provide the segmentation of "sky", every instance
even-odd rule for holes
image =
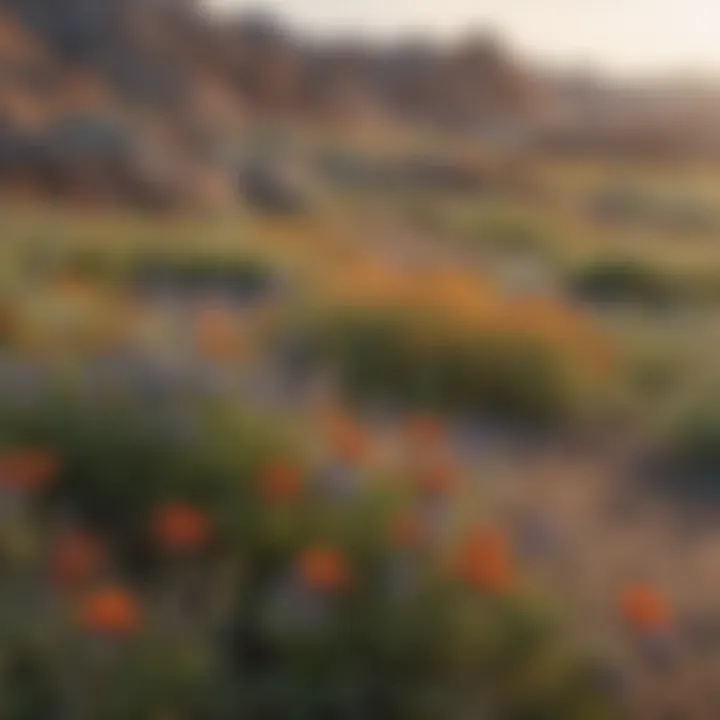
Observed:
[[[720,0],[263,0],[208,0],[222,7],[268,7],[296,27],[315,33],[325,34],[351,30],[381,38],[416,31],[439,37],[448,37],[475,25],[491,27],[503,33],[522,54],[554,66],[575,66],[594,67],[611,73],[625,75],[687,72],[720,77]]]

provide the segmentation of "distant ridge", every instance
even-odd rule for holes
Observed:
[[[349,127],[387,123],[426,126],[477,137],[520,126],[538,146],[573,151],[618,149],[625,154],[647,135],[657,138],[651,153],[667,147],[671,133],[707,144],[704,126],[720,117],[720,94],[700,93],[694,98],[635,91],[630,97],[620,89],[543,76],[539,70],[527,67],[494,35],[477,31],[442,47],[416,40],[380,46],[356,41],[313,41],[296,36],[274,20],[262,15],[211,15],[193,0],[0,0],[0,188],[63,196],[126,201],[160,207],[191,203],[232,203],[236,192],[234,171],[217,150],[242,134],[247,125],[279,117],[285,122],[338,123]]]

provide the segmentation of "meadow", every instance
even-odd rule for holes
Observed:
[[[710,666],[718,619],[712,558],[720,538],[694,515],[712,518],[720,434],[715,320],[720,293],[716,174],[704,168],[618,168],[535,160],[516,184],[498,180],[472,192],[334,185],[307,214],[281,218],[251,211],[152,217],[115,209],[5,201],[0,210],[0,513],[0,554],[4,568],[0,707],[7,718],[412,718],[578,719],[639,717],[638,708],[709,718],[720,704]]]

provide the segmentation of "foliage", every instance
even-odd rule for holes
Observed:
[[[646,263],[630,258],[621,257],[597,258],[578,271],[572,281],[572,286],[575,294],[584,299],[599,302],[639,303],[647,306],[660,307],[676,302],[679,298],[681,289],[672,277]]]
[[[552,300],[543,298],[507,298],[491,286],[460,273],[444,275],[431,273],[415,278],[361,272],[356,287],[353,276],[344,276],[342,292],[327,303],[328,308],[310,319],[307,332],[315,355],[333,371],[338,371],[347,389],[357,398],[381,397],[412,406],[425,406],[443,410],[485,413],[514,422],[546,425],[571,418],[585,400],[584,393],[599,379],[609,358],[609,344],[589,319],[576,315]]]
[[[560,639],[558,625],[527,591],[495,596],[464,585],[446,572],[435,547],[410,556],[388,544],[388,525],[404,495],[367,485],[352,502],[337,503],[316,484],[322,469],[311,464],[276,431],[256,419],[250,422],[227,407],[195,408],[199,429],[189,442],[165,434],[167,419],[159,407],[150,419],[138,400],[104,406],[67,392],[28,411],[6,404],[1,424],[3,446],[51,448],[62,461],[60,473],[48,490],[23,498],[22,513],[12,521],[37,536],[37,551],[17,556],[15,582],[26,607],[45,595],[44,632],[35,639],[32,612],[25,623],[12,622],[15,644],[6,643],[5,698],[15,717],[42,717],[46,707],[65,708],[73,717],[134,718],[178,713],[183,717],[225,718],[271,712],[280,717],[443,717],[487,707],[494,717],[577,718],[600,707],[599,700]],[[61,588],[39,572],[47,565],[53,526],[64,518],[94,531],[112,552],[112,575],[137,599],[142,625],[121,627],[126,636],[97,636],[103,625],[79,626],[76,603],[84,587]],[[210,544],[182,557],[165,554],[148,528],[154,509],[181,497],[210,518],[216,533]],[[280,456],[299,462],[308,483],[301,497],[276,506],[256,489],[263,467]],[[312,576],[296,575],[298,554],[320,542],[344,559],[352,580],[350,586],[313,585]],[[405,563],[412,570],[397,594],[391,581]],[[0,540],[6,558],[13,525],[5,524]]]

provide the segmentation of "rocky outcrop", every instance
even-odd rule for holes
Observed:
[[[390,49],[349,42],[327,43],[305,41],[263,17],[216,20],[200,12],[200,4],[191,0],[0,0],[0,185],[87,199],[115,199],[154,207],[227,202],[243,199],[269,212],[297,212],[308,206],[307,183],[273,163],[237,168],[230,162],[217,162],[224,139],[237,138],[248,121],[271,120],[347,123],[374,122],[428,123],[448,128],[470,128],[527,112],[532,103],[532,80],[497,40],[480,35],[448,47],[400,46]],[[422,186],[469,187],[478,181],[468,169],[431,158],[421,158],[400,167],[382,169],[390,181]]]

